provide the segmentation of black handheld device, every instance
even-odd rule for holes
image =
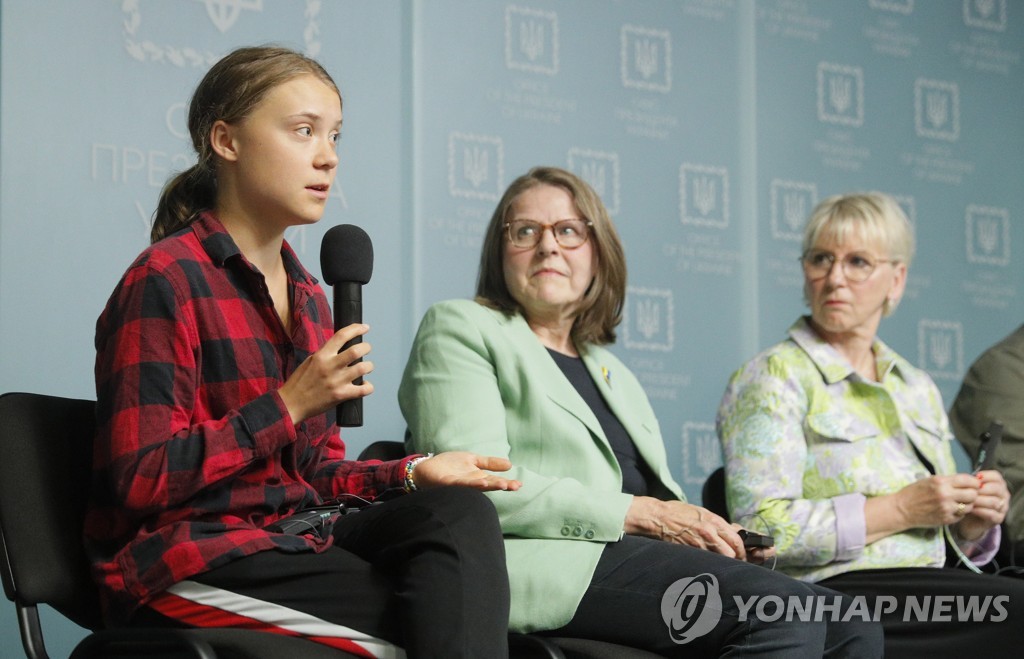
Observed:
[[[991,422],[989,428],[979,436],[980,444],[978,453],[975,460],[972,473],[994,468],[997,450],[1002,438],[1003,430],[1003,424],[997,420]]]
[[[337,516],[346,514],[350,509],[343,504],[337,503],[310,507],[299,511],[287,517],[282,518],[271,524],[264,527],[267,531],[291,535],[299,535],[314,534],[322,537],[322,531],[329,528]]]
[[[774,540],[772,536],[759,533],[745,529],[741,529],[737,532],[743,542],[745,548],[768,548],[774,546]]]

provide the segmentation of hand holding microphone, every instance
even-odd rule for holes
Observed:
[[[334,300],[333,309],[335,333],[321,348],[302,363],[278,391],[295,424],[337,405],[338,424],[342,426],[362,426],[362,398],[373,392],[373,385],[363,381],[363,376],[373,371],[373,364],[362,359],[370,350],[370,345],[361,341],[368,328],[362,321],[361,285],[369,281],[372,270],[373,251],[370,239],[362,229],[353,225],[340,225],[332,228],[325,234],[321,247],[321,266],[325,282],[333,286]]]
[[[373,260],[373,250],[370,238],[362,229],[354,225],[345,224],[333,227],[324,234],[321,246],[321,268],[324,280],[333,290],[333,305],[334,327],[337,331],[355,324],[362,324],[362,285],[367,284],[372,274]],[[341,401],[337,407],[337,422],[340,427],[362,426],[362,397]],[[346,341],[338,352],[343,352],[362,342],[362,332]],[[360,376],[352,382],[355,386],[364,382]],[[360,356],[350,364],[358,364],[361,360]]]
[[[308,357],[292,374],[278,391],[295,425],[306,419],[325,412],[332,407],[340,405],[340,401],[359,399],[373,393],[373,385],[361,379],[374,369],[372,362],[361,359],[370,351],[370,343],[358,342],[339,353],[339,348],[366,333],[368,329],[367,325],[353,324],[335,333],[322,348]]]
[[[369,352],[369,345],[361,341],[368,327],[362,324],[362,285],[368,283],[372,272],[373,252],[371,240],[362,229],[353,225],[338,225],[326,231],[321,246],[321,266],[324,282],[332,287],[335,335],[301,367],[315,368],[336,361],[334,376],[329,366],[324,373],[341,382],[344,395],[337,398],[337,424],[344,427],[362,426],[362,397],[372,392],[372,384],[364,383],[361,376],[372,371],[372,364],[361,359]],[[450,452],[439,454],[422,461],[416,469],[417,482],[424,486],[459,485],[484,491],[495,490],[516,490],[522,485],[519,481],[507,479],[490,472],[507,470],[512,466],[507,459],[481,456],[466,452]]]

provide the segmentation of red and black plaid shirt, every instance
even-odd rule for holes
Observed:
[[[146,249],[126,272],[96,324],[97,433],[94,450],[94,482],[84,538],[112,622],[122,621],[135,607],[177,582],[244,556],[271,549],[293,552],[325,551],[331,540],[267,533],[261,528],[301,508],[349,492],[369,499],[402,483],[406,460],[382,463],[346,461],[333,410],[294,426],[277,391],[291,372],[334,333],[331,314],[325,294],[285,242],[282,251],[291,293],[294,332],[288,337],[276,313],[262,274],[242,256],[236,245],[213,214],[205,214],[189,227]]]

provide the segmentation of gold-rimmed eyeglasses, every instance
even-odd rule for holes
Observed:
[[[524,249],[535,247],[541,240],[544,231],[551,229],[552,234],[558,245],[566,249],[575,249],[583,245],[589,239],[590,229],[594,224],[589,220],[577,219],[560,220],[551,224],[537,222],[532,220],[518,219],[505,223],[510,242],[516,247]]]
[[[844,255],[840,261],[842,272],[848,281],[858,283],[867,280],[875,270],[878,264],[894,262],[889,259],[876,258],[864,253],[855,252]],[[824,250],[812,249],[804,253],[800,258],[806,276],[811,280],[817,280],[828,276],[837,260],[837,255]]]

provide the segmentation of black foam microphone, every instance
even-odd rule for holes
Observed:
[[[354,323],[362,323],[362,285],[368,283],[372,273],[373,261],[373,249],[370,237],[356,225],[344,224],[330,228],[324,235],[321,246],[321,269],[324,281],[333,288],[333,314],[335,331]],[[337,407],[337,422],[339,426],[354,427],[363,425],[362,398],[340,402]],[[363,340],[361,335],[345,343],[340,352]],[[352,382],[358,385],[364,381],[361,377]],[[352,363],[361,362],[361,358]]]

